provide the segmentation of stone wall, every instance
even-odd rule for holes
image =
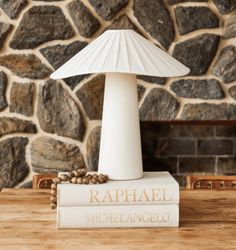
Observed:
[[[53,81],[48,79],[50,73],[61,65],[107,29],[134,29],[148,39],[168,52],[191,69],[189,76],[178,78],[163,78],[138,76],[138,86],[144,160],[144,166],[146,170],[163,168],[169,170],[178,177],[190,172],[219,172],[223,161],[219,160],[219,156],[223,154],[233,167],[234,159],[234,134],[229,138],[218,138],[217,127],[204,127],[199,136],[170,136],[176,130],[191,134],[200,129],[200,126],[190,127],[165,125],[145,124],[145,122],[176,121],[236,120],[236,0],[191,0],[48,0],[0,0],[0,33],[0,187],[28,186],[34,172],[53,172],[69,170],[85,165],[90,169],[96,169],[98,160],[98,152],[104,88],[104,75],[86,75],[68,78],[63,81]],[[155,164],[166,159],[166,155],[174,164]],[[203,156],[210,147],[212,159]],[[209,129],[209,140],[205,140],[204,131]],[[191,167],[192,162],[187,156],[195,158],[195,166]],[[224,146],[214,149],[219,140]],[[221,127],[222,133],[227,133],[228,129]],[[169,131],[169,135],[164,133],[158,136],[164,130]],[[181,153],[174,150],[181,147]],[[183,161],[181,155],[187,157]]]

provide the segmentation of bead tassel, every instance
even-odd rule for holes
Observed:
[[[79,168],[81,169],[73,170],[73,171],[66,174],[63,174],[59,177],[53,179],[53,182],[51,186],[51,195],[50,200],[51,204],[50,205],[51,209],[56,209],[57,205],[57,185],[66,182],[70,181],[68,182],[75,184],[86,184],[84,185],[93,184],[101,184],[107,182],[109,179],[108,175],[100,174],[87,174],[87,172],[86,168]]]

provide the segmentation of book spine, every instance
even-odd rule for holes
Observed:
[[[141,205],[135,206],[131,205],[121,206],[90,206],[68,207],[58,207],[57,214],[57,224],[59,229],[66,228],[110,228],[133,227],[178,227],[179,223],[179,205],[173,205]]]
[[[162,186],[158,185],[138,185],[126,186],[121,183],[120,185],[102,184],[104,185],[84,185],[68,184],[58,185],[58,191],[57,202],[58,206],[78,206],[87,205],[91,206],[108,205],[120,205],[149,204],[179,204],[179,189],[178,185],[166,185]]]

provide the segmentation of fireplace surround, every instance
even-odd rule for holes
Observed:
[[[213,122],[180,122],[158,123],[145,123],[141,124],[144,165],[144,169],[147,171],[160,170],[168,170],[179,182],[181,186],[185,186],[185,180],[187,175],[197,175],[201,174],[216,175],[236,175],[236,153],[235,149],[236,137],[236,133],[235,124],[231,122]]]

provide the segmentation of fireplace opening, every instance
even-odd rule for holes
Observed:
[[[231,121],[219,122],[175,122],[149,123],[145,122],[141,123],[142,150],[144,171],[169,171],[176,179],[179,183],[181,187],[185,187],[186,183],[186,176],[191,175],[236,175],[236,123]]]

